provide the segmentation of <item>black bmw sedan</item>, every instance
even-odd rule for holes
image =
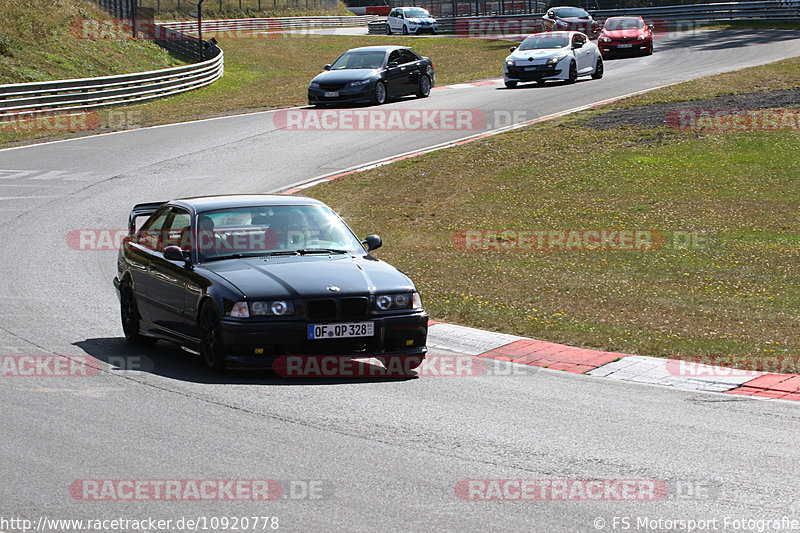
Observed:
[[[435,82],[434,68],[430,59],[420,56],[407,47],[395,46],[371,46],[348,50],[331,65],[325,65],[325,71],[314,78],[310,83],[308,90],[309,105],[323,106],[331,104],[353,104],[357,103],[382,104],[389,99],[409,95],[415,95],[421,98],[428,97]]]
[[[136,205],[129,216],[129,234],[121,243],[114,282],[120,302],[123,332],[130,343],[161,338],[199,351],[208,367],[218,371],[230,367],[268,367],[281,355],[331,355],[346,358],[375,356],[400,368],[415,369],[425,358],[428,318],[414,284],[405,274],[370,254],[382,244],[378,235],[369,235],[362,243],[331,208],[314,199],[281,195],[235,195],[192,198]]]

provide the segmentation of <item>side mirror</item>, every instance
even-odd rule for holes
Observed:
[[[367,252],[371,252],[371,251],[381,247],[382,243],[380,236],[374,234],[366,237],[362,244],[367,247]]]
[[[173,261],[182,261],[186,263],[188,262],[188,258],[184,254],[180,247],[175,245],[168,245],[164,250],[164,255],[165,259]]]
[[[513,53],[516,49],[517,48],[516,46],[512,46],[508,49]]]
[[[646,26],[652,31],[654,28],[654,24],[652,23],[650,23]]]
[[[331,64],[327,64],[322,68],[327,71],[331,69],[332,65]]]
[[[398,62],[394,61],[388,63],[387,68],[395,68],[399,66]]]
[[[577,49],[582,48],[583,44],[581,43],[573,43],[572,47],[573,49]]]

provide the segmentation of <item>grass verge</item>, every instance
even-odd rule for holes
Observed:
[[[109,20],[110,16],[97,5],[87,0],[1,0],[0,5],[0,84],[19,83],[111,75],[165,68],[185,64],[184,60],[171,55],[163,49],[151,42],[130,40],[92,40],[80,38],[71,30],[80,19]]]
[[[432,317],[450,322],[580,346],[648,355],[800,354],[800,176],[798,131],[712,132],[679,133],[666,127],[598,130],[588,127],[586,113],[560,121],[512,132],[342,178],[305,192],[335,207],[359,235],[380,232],[386,244],[377,255],[403,269],[416,281]],[[562,229],[659,230],[666,237],[662,248],[646,251],[542,251],[511,249],[462,250],[454,245],[454,234],[467,230],[558,230]],[[751,92],[754,74],[778,81],[777,86],[800,85],[796,59],[674,86],[618,105],[692,99],[704,95]]]

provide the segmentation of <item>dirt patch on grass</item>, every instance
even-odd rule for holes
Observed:
[[[713,98],[689,101],[660,103],[624,109],[618,109],[592,117],[586,121],[585,125],[595,129],[611,129],[624,126],[631,127],[656,128],[667,125],[668,117],[673,116],[681,110],[728,110],[732,112],[738,111],[785,108],[795,108],[800,106],[800,87],[788,90],[763,91],[734,95],[724,95]]]

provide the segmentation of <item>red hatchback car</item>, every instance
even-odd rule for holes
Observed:
[[[598,44],[601,54],[605,57],[626,53],[635,53],[648,55],[653,53],[653,46],[652,25],[647,25],[641,16],[620,16],[607,18],[598,38]]]

